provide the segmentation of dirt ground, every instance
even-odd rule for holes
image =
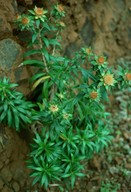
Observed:
[[[97,54],[103,54],[108,57],[109,64],[115,66],[124,63],[131,66],[131,1],[127,0],[61,0],[60,2],[64,7],[66,11],[66,16],[64,19],[66,26],[62,34],[63,40],[63,54],[70,56],[72,56],[74,51],[78,50],[82,46],[91,46]],[[124,92],[117,92],[113,93],[111,103],[107,105],[107,110],[111,111],[112,117],[110,123],[113,128],[112,131],[114,138],[109,148],[104,150],[100,155],[95,155],[95,157],[87,163],[85,171],[87,177],[77,180],[74,190],[69,190],[73,192],[131,192],[131,112],[129,108],[130,102],[130,94],[128,89]],[[29,130],[24,130],[20,133],[16,133],[15,130],[0,126],[0,192],[40,192],[45,191],[38,186],[32,187],[31,183],[32,181],[29,175],[29,171],[26,167],[25,161],[28,159],[29,148],[29,144],[32,140],[32,136]],[[49,8],[51,4],[57,2],[54,0],[46,1],[42,0],[37,1],[35,0],[33,5],[31,5],[31,1],[18,1],[18,11],[23,12],[35,5]],[[17,34],[20,42],[22,40],[22,34]],[[58,189],[52,188],[49,192],[58,191]],[[11,18],[8,13],[7,17]],[[16,39],[16,34],[14,34],[14,35]],[[12,28],[12,30],[16,30]]]

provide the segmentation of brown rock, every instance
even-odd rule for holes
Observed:
[[[0,14],[0,39],[3,39],[8,37],[12,34],[12,30],[10,25],[7,21],[6,18],[2,12]]]
[[[70,42],[74,42],[78,36],[78,35],[75,31],[71,31],[68,37],[68,38]]]
[[[1,192],[4,185],[4,183],[0,177],[0,188]]]
[[[3,167],[4,163],[0,160],[0,169]],[[0,155],[1,155],[1,154],[0,153]]]
[[[20,187],[18,183],[15,181],[14,181],[12,185],[15,191],[16,192],[20,191]]]
[[[8,167],[4,167],[1,171],[1,174],[4,180],[7,182],[11,181],[12,177],[12,175]]]
[[[9,187],[5,186],[4,187],[2,190],[2,192],[11,192],[11,189]]]

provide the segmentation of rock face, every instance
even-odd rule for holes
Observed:
[[[8,39],[1,40],[0,43],[0,65],[1,69],[5,70],[6,69],[7,71],[12,69],[11,68],[17,64],[18,66],[22,60],[23,55],[22,50],[20,45],[13,40],[8,38]]]
[[[125,62],[127,57],[131,59],[130,54],[131,56],[131,1],[125,0],[108,0],[104,1],[98,0],[88,0],[83,1],[81,0],[79,1],[66,1],[64,6],[68,9],[68,13],[65,19],[65,24],[67,24],[64,35],[63,36],[64,46],[66,49],[65,54],[71,55],[73,50],[78,50],[82,46],[87,46],[91,45],[97,54],[104,54],[109,57],[109,62],[115,66],[119,58],[124,58]],[[73,42],[71,41],[67,41],[69,35],[73,29],[77,33],[76,37]]]
[[[0,16],[0,40],[9,36],[11,36],[12,32],[11,26],[10,25],[7,21],[5,16],[1,11]]]
[[[29,148],[24,138],[21,138],[19,134],[16,133],[16,131],[7,127],[5,127],[4,130],[1,130],[0,128],[0,191],[3,192],[3,191],[8,192],[16,191],[17,192],[28,191],[28,189],[33,192],[36,189],[33,187],[31,187],[31,181],[32,181],[29,177],[29,170],[27,169],[25,161],[26,161],[28,152],[29,152]],[[1,142],[3,139],[3,143],[1,146]]]

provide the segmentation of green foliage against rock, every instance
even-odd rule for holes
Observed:
[[[32,117],[31,112],[33,108],[34,105],[30,102],[25,100],[24,95],[16,90],[15,87],[16,89],[17,84],[11,84],[8,79],[4,78],[2,79],[4,80],[0,80],[0,123],[4,124],[4,125],[8,124],[8,126],[14,128],[18,131],[19,131],[19,129],[26,126],[32,122]]]

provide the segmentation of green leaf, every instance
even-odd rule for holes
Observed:
[[[47,50],[43,48],[42,51],[47,61],[48,63],[49,61],[49,54]]]
[[[77,108],[80,118],[81,122],[84,118],[84,116],[83,112],[84,112],[81,107],[80,104],[77,104]]]
[[[43,168],[41,167],[34,167],[34,170],[41,172],[43,171]]]
[[[76,175],[80,177],[84,177],[86,175],[83,173],[76,173]]]
[[[3,111],[3,112],[0,116],[0,121],[2,122],[5,118],[7,114],[7,111]]]
[[[29,176],[33,177],[37,177],[41,174],[38,172],[34,172],[29,174],[31,175]]]
[[[74,186],[76,178],[75,175],[71,175],[71,183],[72,189]]]
[[[19,131],[19,127],[20,121],[19,122],[18,112],[14,114],[15,123],[15,127],[17,131]]]
[[[48,184],[48,179],[47,175],[43,174],[41,181],[41,185],[43,186],[44,184],[47,188]]]
[[[40,24],[40,20],[38,19],[37,18],[36,23],[37,28],[39,28]]]
[[[23,61],[22,65],[32,65],[32,66],[44,68],[44,66],[43,61],[35,60],[25,60],[27,61]]]
[[[49,42],[49,44],[54,45],[56,45],[61,46],[59,42],[55,39],[50,39]]]
[[[88,76],[91,80],[96,81],[96,79],[92,72],[91,71],[87,71]]]
[[[39,180],[40,182],[41,176],[40,175],[36,177],[35,177],[34,181],[33,179],[32,185],[35,185]]]
[[[17,106],[17,109],[20,113],[27,114],[27,110],[23,108],[22,107],[22,106]],[[25,106],[23,106],[23,107],[24,107]]]
[[[27,116],[26,116],[21,113],[19,113],[19,117],[21,120],[22,121],[26,124],[31,123],[32,120]]]
[[[34,84],[32,87],[32,90],[36,89],[37,86],[45,80],[50,78],[50,76],[46,76],[39,78]]]
[[[8,108],[7,102],[5,102],[4,105],[4,111],[7,112]]]
[[[49,95],[49,82],[50,81],[46,80],[43,85],[42,94],[43,98],[44,98],[48,99]]]
[[[42,142],[41,138],[37,132],[36,134],[36,138],[40,144]]]
[[[11,111],[10,107],[7,112],[8,125],[10,128],[12,124],[12,119],[13,121]]]
[[[24,55],[25,57],[36,54],[41,54],[41,50],[31,50],[27,51]]]
[[[44,37],[42,38],[47,48],[48,46],[49,48],[49,40],[46,38]]]
[[[33,78],[32,76],[30,82],[32,82],[40,78],[41,77],[42,77],[46,74],[44,73],[35,73],[37,74],[33,75]]]
[[[101,89],[101,93],[102,97],[105,101],[109,101],[107,92],[104,85],[103,87],[102,85]]]
[[[50,29],[49,25],[45,22],[44,21],[43,26],[50,31]]]
[[[37,38],[38,34],[39,33],[34,33],[32,36],[32,43],[34,43]]]

